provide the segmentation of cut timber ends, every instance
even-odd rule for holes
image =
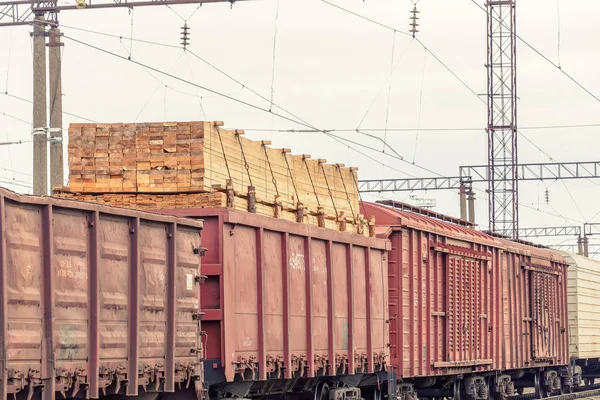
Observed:
[[[265,140],[261,141],[262,146],[269,146],[273,143],[269,140]]]

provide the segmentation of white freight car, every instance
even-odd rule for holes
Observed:
[[[600,261],[569,253],[560,252],[569,261],[568,276],[568,301],[570,354],[574,362],[582,367],[584,380],[589,380],[600,377]]]

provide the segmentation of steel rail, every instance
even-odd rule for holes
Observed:
[[[544,397],[545,400],[571,400],[592,397],[596,396],[600,396],[600,385],[593,385],[587,386],[574,387],[574,393],[567,393],[548,397]],[[508,395],[507,400],[531,400],[536,399],[536,393],[530,393],[528,394],[509,396]]]

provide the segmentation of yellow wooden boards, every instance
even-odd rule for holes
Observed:
[[[201,122],[127,123],[123,124],[72,124],[69,129],[69,188],[56,191],[57,195],[118,206],[147,209],[166,208],[227,206],[223,193],[218,194],[230,181],[235,195],[236,208],[247,208],[248,186],[254,186],[258,205],[257,213],[274,216],[274,203],[281,203],[282,211],[278,217],[295,220],[299,204],[304,210],[304,222],[313,223],[319,213],[325,214],[326,225],[338,229],[346,221],[348,231],[357,230],[363,219],[359,214],[359,200],[356,169],[337,164],[329,164],[324,160],[312,159],[306,155],[292,155],[289,149],[271,149],[270,143],[245,139],[243,131],[225,129],[222,122]]]

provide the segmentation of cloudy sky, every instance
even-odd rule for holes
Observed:
[[[486,14],[470,0],[419,0],[421,43],[400,32],[407,31],[412,0],[330,0],[335,4],[399,30],[397,32],[349,14],[321,0],[258,0],[224,4],[214,4],[140,8],[62,12],[59,21],[66,36],[63,52],[63,111],[97,122],[118,122],[176,120],[223,120],[227,127],[246,129],[250,138],[272,140],[275,146],[359,167],[360,179],[440,175],[458,175],[458,166],[487,163],[486,106],[476,95],[486,91]],[[600,103],[532,50],[519,42],[518,51],[519,123],[523,136],[519,143],[519,162],[574,161],[599,160],[597,134],[599,127],[554,128],[558,126],[600,124]],[[518,2],[518,34],[600,98],[600,47],[599,2],[592,0],[565,1],[531,0]],[[32,65],[30,27],[0,28],[0,93],[0,141],[30,140],[31,103],[8,95],[32,100]],[[520,189],[521,227],[579,225],[587,221],[600,222],[598,202],[600,179],[562,182],[523,182]],[[27,193],[31,184],[31,143],[0,146],[0,185]],[[282,107],[311,125],[377,150],[344,145],[321,133],[293,133],[276,131],[307,128],[269,113],[271,92],[275,111]],[[384,193],[383,197],[415,202],[414,197],[436,199],[438,212],[458,215],[457,192]],[[477,219],[483,229],[487,226],[487,204],[484,186],[478,188]],[[385,139],[405,161],[381,153],[381,141],[354,132],[356,128]],[[180,46],[180,28],[186,20],[191,30],[191,46],[184,52]],[[182,79],[177,80],[114,56],[127,57]],[[254,108],[201,89],[200,85],[259,107]],[[82,121],[79,117],[64,115],[65,124]],[[114,54],[102,52],[79,42],[92,45]],[[550,203],[543,197],[549,189]],[[448,68],[468,85],[463,85]]]

